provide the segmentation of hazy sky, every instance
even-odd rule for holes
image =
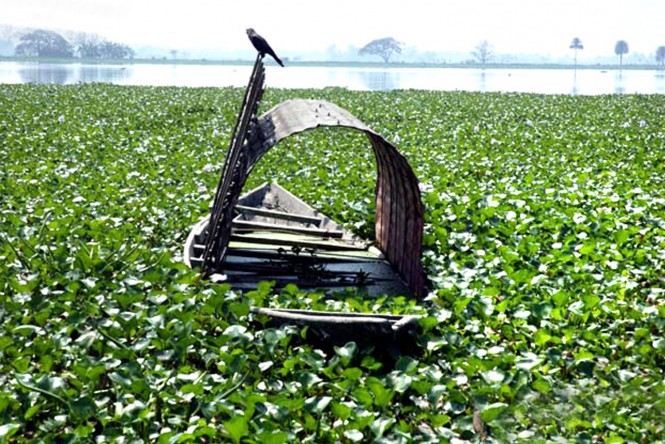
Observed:
[[[244,29],[251,26],[267,38],[278,53],[295,55],[300,51],[324,50],[333,44],[343,48],[348,45],[362,46],[372,39],[389,36],[423,50],[470,52],[480,40],[488,40],[497,53],[537,53],[554,56],[564,56],[571,53],[569,46],[573,37],[579,37],[585,46],[579,58],[613,55],[615,41],[622,39],[628,42],[631,53],[653,54],[657,46],[665,44],[665,0],[370,0],[278,0],[13,0],[0,0],[0,24],[93,32],[114,41],[131,45],[156,45],[179,49],[203,49],[236,50],[249,47]]]

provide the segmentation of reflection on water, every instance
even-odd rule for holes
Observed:
[[[375,90],[380,91],[403,89],[522,92],[552,94],[586,94],[665,93],[665,72],[661,70],[627,70],[623,71],[587,69],[524,69],[490,68],[483,69],[463,68],[383,68],[288,66],[284,68],[268,64],[266,82],[270,88],[311,88],[340,87],[356,90]],[[46,83],[61,84],[84,83],[109,83],[125,85],[179,86],[204,87],[245,86],[252,70],[250,65],[143,64],[103,65],[0,62],[0,83]]]
[[[623,82],[623,75],[621,69],[619,72],[615,74],[615,85],[614,92],[617,94],[622,94],[625,92],[625,88]]]
[[[63,84],[70,83],[69,78],[71,74],[71,70],[66,67],[56,67],[52,69],[41,69],[37,66],[30,66],[19,69],[18,71],[23,83],[48,83]]]
[[[353,72],[353,75],[357,76],[360,81],[365,87],[364,89],[375,91],[384,91],[398,89],[399,81],[397,72],[385,70],[360,70]]]
[[[22,83],[39,83],[60,84],[83,83],[119,83],[130,75],[125,66],[109,65],[56,64],[25,63],[19,65],[17,71],[20,77]]]
[[[655,92],[659,94],[661,94],[665,93],[665,72],[661,69],[660,69],[656,71],[655,76]]]
[[[479,85],[479,91],[484,92],[486,91],[486,72],[483,68],[480,72]]]
[[[125,67],[88,66],[87,66],[82,66],[79,71],[78,82],[89,83],[116,83],[128,78],[129,73]],[[109,79],[113,79],[110,82]]]

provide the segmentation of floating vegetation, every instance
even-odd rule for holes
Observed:
[[[182,247],[190,227],[207,213],[242,95],[242,89],[124,87],[98,84],[65,86],[0,84],[0,442],[27,442],[432,442],[485,439],[498,442],[654,442],[665,437],[665,164],[664,97],[635,95],[584,97],[420,91],[352,92],[339,89],[265,91],[265,110],[287,98],[317,98],[335,102],[399,145],[420,178],[426,212],[424,264],[433,287],[424,302],[344,293],[330,296],[289,286],[276,293],[268,281],[246,294],[204,280],[182,263]],[[255,169],[246,188],[275,179],[322,212],[365,237],[373,228],[374,157],[362,136],[321,130],[307,133],[273,149]],[[262,328],[263,318],[250,313],[249,306],[422,315],[421,355],[386,364],[352,342],[325,355],[300,340],[307,332],[290,327]]]

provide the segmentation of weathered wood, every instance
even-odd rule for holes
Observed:
[[[236,211],[242,214],[248,214],[289,221],[293,221],[311,225],[320,226],[323,220],[319,217],[309,216],[292,213],[287,213],[282,211],[270,210],[262,208],[257,208],[240,205],[236,205]]]
[[[277,246],[282,246],[299,247],[327,251],[365,250],[365,247],[339,241],[334,243],[332,242],[323,242],[313,238],[309,239],[301,238],[277,238],[245,234],[231,234],[231,241],[247,243],[267,244]]]
[[[419,322],[420,316],[412,315],[397,316],[393,315],[346,313],[333,313],[310,311],[262,308],[252,308],[251,312],[256,316],[267,316],[270,320],[268,325],[274,326],[285,325],[291,325],[308,328],[305,333],[308,341],[327,349],[353,341],[362,346],[373,346],[376,353],[384,358],[395,358],[404,354],[417,354],[419,350],[414,338],[419,329]]]
[[[296,260],[311,263],[342,263],[359,267],[365,264],[370,264],[376,262],[386,263],[382,256],[373,254],[368,251],[364,251],[365,255],[358,255],[359,251],[326,251],[316,250],[315,255],[303,254],[295,255],[292,251],[289,256],[291,260]],[[233,242],[229,247],[225,263],[232,261],[237,261],[257,259],[268,259],[277,260],[283,257],[290,252],[271,248],[237,248]]]
[[[218,273],[235,288],[252,290],[265,280],[273,281],[276,291],[293,283],[299,287],[338,291],[348,288],[376,295],[399,294],[423,296],[425,287],[425,275],[420,264],[424,212],[417,180],[407,161],[395,147],[348,112],[328,102],[309,100],[284,101],[257,119],[258,106],[264,90],[265,69],[259,55],[254,66],[232,137],[209,217],[196,224],[189,234],[185,248],[185,262],[191,266],[201,266],[205,274]],[[377,164],[375,247],[357,239],[340,225],[309,207],[305,202],[275,184],[263,184],[241,197],[241,191],[253,167],[272,146],[293,134],[322,126],[351,128],[365,132],[370,142]],[[354,340],[360,345],[372,345],[376,351],[392,357],[418,349],[412,336],[418,329],[420,316],[320,312],[252,307],[252,313],[257,317],[269,316],[269,325],[294,325],[306,327],[307,340],[328,348]]]
[[[379,250],[352,239],[334,239],[308,236],[303,234],[268,231],[255,231],[251,236],[240,234],[236,225],[238,221],[234,221],[233,241],[229,243],[223,269],[218,272],[226,275],[226,280],[239,290],[256,288],[261,281],[273,281],[275,290],[279,290],[289,284],[294,284],[301,288],[315,288],[330,291],[338,291],[342,289],[361,289],[371,295],[407,295],[412,294]],[[192,242],[185,253],[187,264],[201,266],[205,243],[195,243],[197,239],[202,242],[201,233],[205,233],[205,227],[198,224],[189,237]]]
[[[236,233],[250,232],[255,231],[267,231],[293,233],[301,234],[326,238],[340,239],[344,236],[344,231],[338,230],[332,230],[313,228],[305,228],[297,226],[277,225],[269,223],[238,220],[234,220],[233,225]]]
[[[254,313],[262,314],[273,313],[287,313],[299,315],[310,315],[320,317],[327,317],[332,318],[341,316],[345,318],[352,318],[363,319],[368,317],[377,318],[388,320],[398,324],[398,328],[402,327],[404,323],[414,322],[422,318],[422,315],[406,315],[384,314],[373,314],[350,312],[337,312],[310,310],[274,308],[253,308],[250,310]]]
[[[265,183],[242,195],[239,199],[237,203],[243,206],[262,208],[281,212],[289,214],[296,214],[301,216],[322,219],[319,223],[319,228],[333,230],[343,230],[343,227],[325,215],[320,213],[299,198],[275,183]]]
[[[391,330],[396,331],[405,327],[411,323],[416,323],[422,317],[415,315],[392,315],[349,313],[296,310],[260,308],[252,308],[251,312],[257,314],[261,314],[290,321],[301,322],[309,324],[336,324],[345,325],[356,324],[361,325],[374,324]]]
[[[261,189],[262,193],[250,193],[252,199],[258,199],[262,205],[240,201],[240,191],[255,164],[275,144],[287,137],[306,130],[324,126],[347,127],[365,132],[369,139],[376,158],[377,169],[375,229],[377,245],[415,295],[422,296],[425,290],[425,275],[421,265],[422,239],[424,212],[417,180],[407,161],[394,146],[346,111],[333,104],[324,101],[296,99],[282,102],[257,119],[255,115],[263,89],[264,71],[261,61],[258,57],[230,147],[222,178],[216,194],[204,255],[204,271],[208,273],[223,270],[223,261],[230,241],[251,242],[264,242],[252,236],[240,237],[240,228],[252,229],[249,224],[239,224],[234,234],[231,217],[236,205],[262,207],[267,210],[285,213],[301,213],[283,205],[295,205],[296,209],[308,206],[294,197],[282,198],[280,190],[273,190],[268,186]],[[325,217],[318,228],[333,233],[335,224]],[[260,219],[269,215],[256,213],[250,220],[255,223],[272,222]],[[291,241],[280,239],[276,242],[282,245],[294,245]]]
[[[330,103],[312,100],[295,99],[283,102],[267,112],[259,119],[258,126],[262,133],[263,144],[252,145],[250,157],[252,162],[256,162],[274,145],[288,136],[310,129],[323,126],[350,127],[365,132],[370,140],[377,162],[376,215],[376,243],[416,295],[423,296],[425,289],[425,275],[420,263],[422,250],[422,229],[424,222],[424,211],[420,197],[417,179],[405,158],[397,151],[395,147],[346,111]],[[413,207],[406,203],[407,198],[414,201]]]
[[[225,162],[222,175],[218,185],[210,217],[209,232],[207,238],[203,266],[204,273],[210,274],[220,267],[228,245],[231,226],[232,214],[247,176],[248,169],[247,162],[247,155],[244,148],[251,122],[255,118],[262,95],[265,76],[265,70],[262,59],[259,54],[256,60],[243,101],[240,114],[236,123]]]

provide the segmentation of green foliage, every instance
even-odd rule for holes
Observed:
[[[562,97],[533,95],[417,92],[362,93],[339,90],[266,91],[263,110],[291,97],[319,97],[339,104],[391,140],[396,135],[422,183],[426,215],[424,262],[433,288],[420,305],[403,297],[373,299],[349,293],[328,297],[291,286],[276,294],[268,281],[247,294],[203,280],[180,262],[189,227],[207,213],[243,91],[236,89],[140,88],[103,85],[0,85],[0,373],[0,441],[5,442],[348,442],[440,442],[454,439],[505,442],[656,442],[663,437],[665,345],[664,261],[665,233],[663,97],[657,96]],[[301,135],[275,147],[254,170],[247,188],[273,179],[363,236],[373,235],[374,160],[366,138],[351,132],[322,130]],[[249,314],[250,306],[422,314],[421,354],[385,364],[351,342],[326,354],[303,343],[307,330],[264,328],[266,320]]]

